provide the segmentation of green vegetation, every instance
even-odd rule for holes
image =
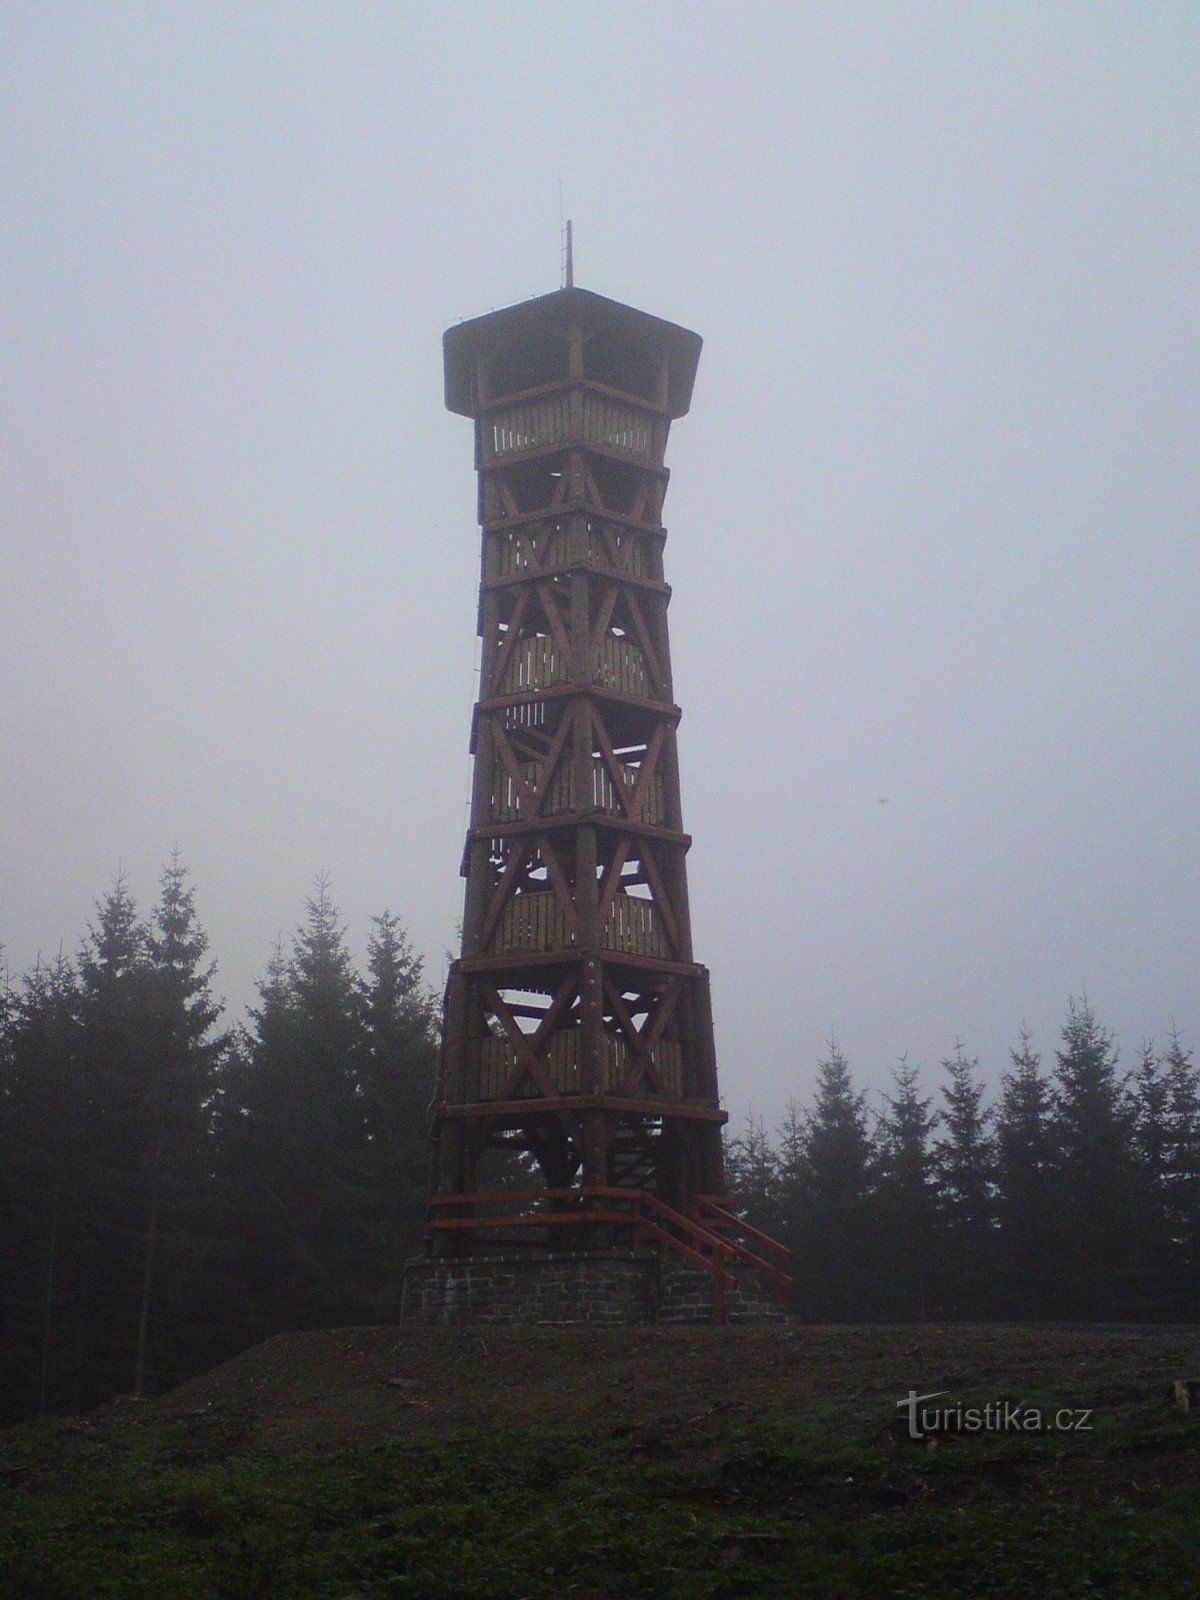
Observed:
[[[665,1597],[933,1595],[1191,1597],[1199,1588],[1197,1420],[1147,1396],[1095,1407],[1094,1430],[1084,1435],[1010,1434],[945,1440],[935,1449],[908,1440],[887,1397],[849,1403],[821,1401],[747,1420],[587,1432],[567,1426],[394,1435],[355,1449],[271,1455],[246,1450],[236,1416],[224,1411],[167,1423],[125,1406],[84,1422],[23,1427],[0,1438],[0,1592],[14,1600],[125,1600],[228,1600],[421,1596],[425,1600]],[[1050,1411],[1088,1395],[1023,1396]],[[996,1395],[958,1396],[980,1405]]]
[[[82,1410],[122,1393],[158,1393],[278,1330],[389,1320],[398,1305],[403,1261],[422,1245],[428,1166],[427,1118],[437,1051],[438,1007],[401,925],[388,912],[373,920],[365,977],[355,969],[328,886],[321,880],[295,938],[268,965],[249,1029],[224,1030],[215,974],[185,868],[175,857],[163,871],[159,901],[144,922],[122,877],[101,901],[75,961],[62,957],[11,986],[0,977],[0,1320],[0,1422]]]

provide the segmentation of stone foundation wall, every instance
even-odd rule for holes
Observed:
[[[712,1279],[705,1270],[648,1256],[595,1253],[479,1257],[410,1261],[405,1274],[401,1319],[404,1324],[426,1326],[541,1324],[621,1327],[657,1324],[711,1323],[713,1319]],[[736,1287],[726,1290],[726,1321],[732,1324],[783,1319],[785,1314],[775,1298],[772,1285],[751,1269],[738,1270]]]
[[[659,1269],[659,1289],[655,1321],[661,1324],[679,1324],[711,1322],[713,1317],[713,1288],[711,1275],[702,1269],[663,1262]],[[786,1312],[776,1296],[774,1285],[759,1272],[746,1268],[735,1268],[736,1286],[725,1290],[725,1321],[731,1325],[785,1320]]]

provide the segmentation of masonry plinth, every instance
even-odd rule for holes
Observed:
[[[449,971],[434,1119],[428,1262],[410,1268],[405,1318],[444,1320],[432,1307],[515,1306],[511,1295],[483,1291],[483,1260],[522,1259],[531,1302],[562,1304],[565,1282],[586,1298],[588,1281],[660,1283],[675,1268],[703,1275],[711,1316],[734,1304],[740,1274],[761,1274],[783,1292],[786,1251],[737,1224],[726,1203],[708,972],[693,954],[679,772],[663,553],[664,457],[670,424],[688,411],[701,341],[697,334],[573,286],[450,329],[445,336],[446,405],[474,420],[482,551],[478,627],[483,647],[471,745],[475,760],[470,823],[461,869],[466,880],[461,954]],[[642,1300],[658,1312],[664,1302],[658,1288]]]
[[[523,1325],[614,1327],[709,1324],[713,1320],[712,1281],[710,1271],[666,1255],[612,1250],[579,1253],[549,1252],[463,1256],[452,1260],[436,1259],[411,1263],[406,1273],[402,1321],[414,1326]],[[765,1274],[741,1267],[735,1287],[725,1296],[724,1321],[733,1325],[784,1319],[776,1286]]]

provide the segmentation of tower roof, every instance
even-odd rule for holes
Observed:
[[[688,412],[702,340],[697,333],[585,289],[569,287],[457,324],[444,332],[445,403],[452,412],[467,416],[476,415],[473,381],[477,355],[519,340],[563,333],[571,322],[581,321],[596,333],[606,333],[640,351],[665,350],[668,357],[668,384],[667,407],[672,418],[681,417]]]

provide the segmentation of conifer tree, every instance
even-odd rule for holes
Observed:
[[[4,1155],[0,1188],[4,1246],[0,1287],[9,1379],[3,1401],[11,1417],[67,1409],[75,1403],[79,1332],[87,1313],[79,1298],[80,1256],[85,1219],[81,1179],[89,1143],[81,1089],[77,986],[74,968],[61,954],[51,966],[38,961],[18,992],[10,997],[2,1107]]]
[[[244,1227],[240,1248],[251,1328],[259,1336],[278,1329],[342,1325],[360,1320],[370,1269],[370,1157],[366,1109],[366,1039],[363,995],[327,881],[321,878],[286,963],[279,953],[260,987],[261,1005],[253,1012],[245,1068],[235,1075],[239,1106],[225,1109],[226,1169]]]
[[[1056,1058],[1054,1132],[1057,1154],[1057,1193],[1062,1229],[1062,1253],[1058,1268],[1062,1291],[1059,1314],[1072,1319],[1093,1319],[1127,1315],[1137,1293],[1138,1222],[1141,1215],[1132,1147],[1137,1111],[1118,1076],[1118,1053],[1111,1035],[1101,1027],[1089,1002],[1071,1000]]]
[[[1164,1315],[1188,1321],[1200,1316],[1200,1071],[1174,1029],[1163,1063],[1166,1092],[1167,1150],[1165,1165],[1165,1205],[1170,1254],[1170,1285]]]
[[[934,1164],[942,1238],[939,1302],[945,1313],[959,1318],[985,1316],[994,1300],[995,1244],[994,1199],[995,1189],[994,1152],[989,1131],[990,1114],[983,1107],[984,1088],[978,1074],[978,1060],[966,1058],[961,1043],[956,1043],[955,1054],[941,1063],[950,1080],[943,1086],[942,1135],[934,1143]]]
[[[931,1140],[939,1119],[931,1110],[932,1100],[919,1094],[919,1073],[903,1056],[894,1074],[894,1093],[885,1097],[885,1108],[879,1120],[876,1136],[879,1177],[878,1188],[882,1243],[887,1256],[880,1273],[895,1314],[907,1320],[926,1320],[934,1313],[933,1290],[938,1241],[936,1197]]]
[[[225,1325],[226,1354],[289,1326],[284,1291],[289,1279],[289,1246],[293,1214],[287,1189],[289,1153],[297,1144],[294,1073],[299,1027],[288,961],[281,942],[276,945],[259,985],[259,1005],[250,1011],[250,1028],[237,1034],[217,1101],[215,1118],[218,1215],[224,1242],[225,1289],[217,1319]]]
[[[797,1151],[793,1235],[787,1242],[794,1248],[792,1272],[796,1285],[795,1303],[801,1315],[819,1321],[854,1321],[878,1312],[879,1245],[874,1192],[873,1152],[868,1127],[865,1092],[855,1090],[849,1064],[836,1039],[831,1038],[827,1055],[818,1063],[815,1101],[801,1124]]]
[[[85,1198],[86,1240],[82,1254],[88,1279],[81,1298],[89,1313],[81,1332],[80,1380],[82,1404],[130,1390],[134,1372],[154,1140],[158,1046],[147,932],[122,872],[101,902],[79,955],[82,1094],[91,1132],[87,1154],[79,1170]]]
[[[1006,1314],[1034,1320],[1053,1315],[1053,1265],[1058,1222],[1055,1191],[1052,1091],[1027,1028],[1021,1028],[1019,1049],[1010,1052],[1012,1068],[1001,1080],[1001,1097],[996,1116],[996,1208],[999,1227],[1000,1291]]]
[[[808,1185],[804,1149],[804,1114],[794,1098],[788,1100],[783,1117],[776,1130],[775,1167],[779,1241],[796,1253],[800,1220]]]
[[[1132,1151],[1134,1178],[1133,1204],[1137,1207],[1129,1219],[1137,1234],[1136,1263],[1140,1286],[1138,1293],[1139,1314],[1156,1321],[1168,1315],[1171,1298],[1171,1232],[1168,1208],[1170,1149],[1169,1087],[1163,1065],[1151,1041],[1143,1042],[1130,1084],[1132,1106]]]
[[[754,1227],[773,1235],[778,1231],[779,1205],[779,1176],[777,1160],[761,1118],[748,1113],[742,1134],[727,1143],[725,1165],[727,1186],[732,1208]]]
[[[204,1286],[213,1233],[211,1125],[220,1065],[228,1049],[228,1035],[213,1033],[224,1009],[211,990],[216,965],[206,962],[209,939],[197,920],[194,891],[176,850],[162,873],[159,896],[147,942],[154,1055],[146,1160],[146,1205],[132,1393],[140,1396],[146,1384],[148,1351],[154,1356],[152,1379],[156,1387],[188,1369],[194,1350],[204,1349]]]
[[[435,999],[424,982],[423,966],[397,918],[387,911],[375,919],[368,945],[368,978],[364,998],[363,1109],[367,1128],[371,1229],[370,1295],[374,1314],[384,1318],[396,1313],[404,1262],[421,1251],[429,1171],[428,1123],[437,1065],[438,1010]]]

